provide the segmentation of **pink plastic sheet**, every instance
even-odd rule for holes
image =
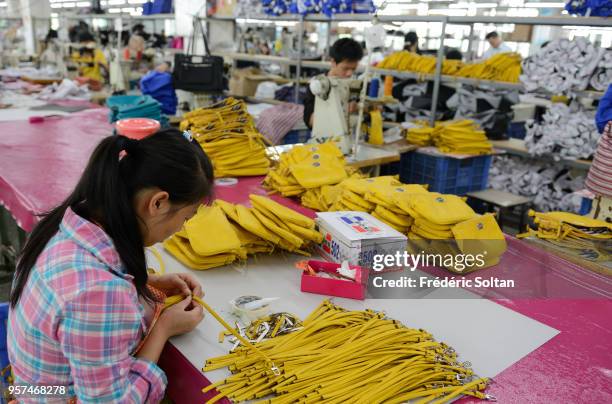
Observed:
[[[43,123],[31,124],[26,121],[10,121],[0,122],[0,203],[6,207],[24,230],[30,231],[37,220],[36,215],[49,210],[66,198],[77,182],[87,162],[88,157],[102,138],[112,134],[112,126],[108,122],[108,110],[100,108],[75,113],[67,117],[55,118],[47,118]]]

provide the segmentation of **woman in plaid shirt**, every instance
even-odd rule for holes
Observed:
[[[66,386],[66,395],[57,401],[137,403],[157,403],[163,397],[167,379],[156,363],[168,337],[192,331],[203,318],[202,307],[191,304],[190,297],[160,314],[159,291],[169,294],[202,295],[201,285],[190,275],[148,276],[144,248],[164,240],[180,229],[185,220],[194,215],[200,203],[212,197],[213,169],[210,161],[198,144],[187,139],[178,130],[164,130],[138,141],[121,136],[109,136],[97,146],[75,190],[62,204],[44,216],[30,236],[21,255],[14,280],[9,318],[8,347],[16,386]],[[50,402],[51,396],[18,396],[19,402]],[[150,317],[155,318],[154,328]]]

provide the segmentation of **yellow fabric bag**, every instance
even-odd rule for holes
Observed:
[[[507,246],[504,235],[497,222],[492,214],[485,214],[459,223],[452,227],[452,232],[459,248],[464,254],[483,254],[486,250],[485,261],[490,262],[497,261],[506,250]]]
[[[236,210],[238,217],[238,222],[243,228],[261,238],[270,242],[274,245],[278,245],[280,241],[280,237],[267,229],[256,217],[249,208],[242,205],[236,205]]]
[[[240,240],[237,238],[221,208],[217,206],[208,207],[200,206],[195,216],[185,223],[185,230],[191,246],[196,254],[202,256],[210,256],[222,253],[235,252],[239,251],[241,246]]]
[[[282,220],[290,222],[306,228],[314,229],[315,225],[314,220],[307,217],[268,198],[258,195],[250,195],[249,197],[252,204],[261,210],[268,210],[274,214]]]
[[[474,217],[476,214],[463,199],[455,195],[444,195],[437,193],[430,193],[426,194],[416,194],[411,197],[412,201],[411,205],[412,209],[418,213],[418,215],[435,224],[454,224]]]

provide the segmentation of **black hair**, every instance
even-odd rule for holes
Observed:
[[[76,187],[65,201],[43,216],[30,235],[20,255],[10,299],[12,308],[17,304],[33,267],[48,242],[57,232],[65,213],[69,208],[85,219],[98,223],[111,238],[126,272],[134,277],[134,283],[138,294],[148,300],[155,300],[146,287],[148,278],[143,239],[139,225],[139,219],[134,209],[134,198],[140,190],[156,187],[168,193],[170,202],[178,206],[210,201],[212,197],[214,179],[211,161],[197,143],[188,141],[177,129],[164,129],[141,140],[135,140],[122,136],[110,136],[102,140],[94,151]],[[127,153],[120,159],[121,152]]]
[[[498,32],[494,31],[490,32],[485,36],[486,41],[487,40],[492,38],[496,38],[500,36],[499,35]]]
[[[448,50],[445,56],[447,60],[462,60],[462,53],[457,49],[452,48]]]
[[[419,39],[417,33],[413,31],[410,31],[404,35],[404,50],[408,50],[409,51],[411,50],[412,46],[415,46],[415,51],[417,54],[421,54],[421,52],[419,48]]]
[[[89,32],[83,32],[78,35],[78,41],[81,42],[91,42],[95,41],[94,35]]]
[[[332,45],[330,49],[330,56],[336,63],[340,63],[344,61],[348,61],[352,62],[359,61],[363,58],[363,49],[361,45],[356,41],[350,38],[341,38]]]
[[[405,44],[408,45],[418,44],[418,36],[416,32],[412,31],[411,31],[407,33],[406,33],[404,37]]]

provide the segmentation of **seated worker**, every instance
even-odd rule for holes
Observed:
[[[495,31],[494,31],[487,34],[485,38],[489,43],[490,45],[489,49],[483,54],[483,59],[488,59],[493,56],[499,53],[510,52],[512,51],[507,45],[503,43],[502,39],[499,34]]]
[[[363,47],[356,41],[349,38],[343,38],[336,41],[330,49],[331,64],[331,68],[327,74],[328,77],[351,78],[354,74],[363,55]],[[307,85],[306,95],[304,99],[304,122],[311,130],[314,120],[315,96]],[[355,112],[357,108],[357,104],[352,102],[348,112]]]
[[[79,76],[86,77],[99,82],[103,83],[108,75],[108,66],[106,58],[101,49],[97,48],[93,35],[88,32],[80,35],[79,39],[80,49],[72,53],[72,61],[76,63],[78,68]]]

